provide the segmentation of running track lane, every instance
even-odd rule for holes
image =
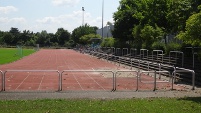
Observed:
[[[4,71],[7,70],[57,70],[61,71],[66,70],[105,70],[103,69],[116,70],[123,69],[123,68],[111,63],[92,57],[88,55],[82,54],[73,50],[63,49],[43,49],[29,56],[27,56],[20,60],[12,63],[0,66],[0,70]],[[33,91],[38,90],[52,90],[54,91],[58,90],[58,77],[57,73],[50,73],[40,72],[36,73],[30,72],[18,73],[11,72],[6,74],[6,91],[10,91],[33,90]],[[112,74],[106,77],[102,74],[97,72],[98,73],[88,72],[63,72],[62,84],[63,90],[112,90]],[[133,77],[117,77],[117,90],[134,90],[136,87],[136,79],[133,75]],[[145,89],[152,90],[154,84],[141,84],[139,85],[139,89]],[[157,89],[166,89],[170,88],[170,84],[166,84],[157,84]],[[153,80],[153,78],[146,76],[142,76],[146,79]],[[182,88],[178,86],[173,87],[180,89]]]

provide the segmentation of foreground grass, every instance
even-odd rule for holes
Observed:
[[[13,48],[0,48],[0,64],[5,64],[10,63],[17,60],[21,59],[24,55],[25,56],[32,54],[34,52],[36,52],[32,49],[22,49],[22,51],[17,50],[19,49]]]
[[[67,99],[68,100],[62,99],[52,100],[48,99],[40,100],[14,100],[0,101],[0,112],[3,113],[29,112],[34,113],[81,113],[79,112],[86,113],[131,113],[135,112],[142,113],[192,113],[201,113],[201,97],[196,97],[198,98],[184,98],[180,99],[176,98],[159,98],[139,99],[135,99],[107,100],[103,100],[81,99],[71,99],[73,100]]]

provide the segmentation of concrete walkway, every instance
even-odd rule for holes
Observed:
[[[133,91],[121,91],[123,92],[118,91],[114,92],[100,91],[78,91],[52,92],[0,92],[0,100],[24,100],[43,99],[122,99],[141,98],[152,98],[165,97],[174,98],[193,97],[201,97],[201,89],[197,89],[193,91],[192,90],[180,91],[154,91],[156,92],[150,91],[141,91],[137,92]]]

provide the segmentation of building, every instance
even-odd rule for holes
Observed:
[[[113,37],[112,34],[112,32],[110,32],[114,29],[114,25],[108,25],[104,27],[103,26],[103,36],[104,38]],[[100,29],[99,29],[95,32],[98,34],[101,36],[102,36],[102,28]]]

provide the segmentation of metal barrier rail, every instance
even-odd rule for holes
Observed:
[[[7,72],[57,72],[59,76],[59,82],[58,87],[58,91],[60,91],[61,87],[60,85],[61,75],[59,71],[57,70],[6,70],[3,74],[3,89],[1,90],[5,91],[5,77]]]
[[[119,71],[116,71],[115,74],[115,78],[114,87],[115,85],[114,91],[116,91],[116,75],[120,72],[136,72],[137,73],[137,77],[136,75],[137,79],[138,79],[139,71],[131,70],[123,70]],[[137,81],[137,85],[138,87],[138,80]],[[137,92],[137,87],[136,89]]]
[[[152,61],[155,59],[153,58],[155,51],[156,53],[157,58],[156,58],[158,62],[159,52],[162,54],[162,64],[163,62],[163,50],[153,50],[152,53]]]
[[[146,49],[140,49],[140,59],[144,59],[145,57],[145,51],[148,59],[148,51],[150,50]],[[142,56],[143,56],[143,57],[142,58]]]
[[[130,58],[135,58],[137,54],[137,49],[133,48],[130,49]],[[132,54],[132,53],[134,53]],[[133,54],[134,54],[134,55]]]
[[[193,53],[193,70],[195,67],[195,55],[198,55],[198,53]]]
[[[139,78],[140,82],[145,83],[154,83],[154,86],[153,91],[157,90],[156,89],[156,83],[162,83],[167,83],[167,81],[159,81],[157,82],[156,79],[156,74],[159,73],[168,73],[170,76],[170,72],[168,71],[141,71],[139,75]],[[145,73],[149,73],[147,74],[152,73],[154,73],[154,81],[150,81],[146,82],[141,81],[141,75]],[[172,90],[173,88],[173,83],[172,85]],[[138,86],[136,87],[138,88]],[[172,77],[172,79],[173,79],[173,78]],[[170,83],[170,80],[169,81]],[[138,81],[137,82],[138,84]],[[137,89],[137,90],[138,90],[139,89]]]
[[[3,85],[4,81],[3,76],[3,71],[0,70],[2,82],[2,87],[0,91],[3,91]]]
[[[128,48],[122,48],[122,56],[124,56],[128,54]],[[125,53],[127,54],[124,54]]]
[[[120,48],[116,48],[116,50],[115,55],[120,56],[121,56],[122,52],[121,54],[121,49]]]
[[[110,73],[108,72],[112,73],[113,79],[113,84],[112,82],[113,86],[113,89],[110,91],[116,91],[114,90],[115,88],[115,75],[113,71],[109,70],[63,70],[61,73],[60,85],[61,87],[60,86],[60,91],[62,91],[62,77],[64,72],[106,72]]]
[[[174,79],[176,77],[176,73],[178,72],[185,73],[192,73],[192,90],[195,90],[195,74],[194,70],[190,70],[188,69],[176,67],[173,73],[174,75]],[[177,69],[178,69],[179,70],[177,70]]]
[[[182,54],[182,66],[183,68],[184,60],[184,53],[180,51],[170,51],[169,54],[169,63],[170,65],[170,61],[171,53],[176,53],[176,59],[177,57],[177,53]]]

